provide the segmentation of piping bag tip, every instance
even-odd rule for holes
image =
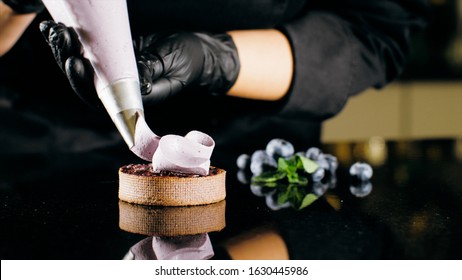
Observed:
[[[136,109],[125,110],[120,112],[113,117],[113,121],[122,137],[130,149],[135,145],[135,138],[136,124],[139,118],[140,114]]]
[[[140,90],[139,81],[136,79],[121,79],[106,87],[98,91],[98,95],[122,137],[131,151],[141,158],[147,161],[152,161],[153,154],[157,147],[160,138],[152,132],[148,126],[144,117],[144,113]]]
[[[157,148],[160,137],[153,133],[147,124],[143,114],[139,109],[129,109],[119,112],[113,119],[115,124],[122,137],[132,152],[139,157],[147,161],[152,161],[153,154]]]

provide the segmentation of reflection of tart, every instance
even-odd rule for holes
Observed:
[[[150,206],[131,204],[119,200],[119,227],[123,230],[134,233],[152,236],[173,236],[192,235],[223,230],[225,226],[225,211],[226,205],[225,200],[215,203],[206,205],[175,207]]]
[[[209,175],[205,176],[164,171],[159,173],[153,173],[151,164],[131,164],[119,168],[119,199],[132,203],[148,205],[173,206],[177,206],[200,205],[213,203],[225,199],[225,177],[226,171],[222,169],[210,166]]]

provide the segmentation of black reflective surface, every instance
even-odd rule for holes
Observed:
[[[93,167],[86,171],[75,169],[68,162],[65,173],[55,164],[45,165],[32,158],[22,158],[16,162],[10,161],[7,167],[3,162],[0,172],[0,258],[5,259],[122,259],[138,253],[138,258],[181,257],[183,249],[191,256],[210,258],[208,245],[212,246],[216,259],[242,256],[260,258],[259,252],[271,252],[265,256],[287,256],[293,259],[462,259],[462,144],[460,140],[440,140],[384,143],[375,139],[365,143],[342,143],[322,146],[322,150],[338,157],[337,184],[328,188],[323,196],[304,209],[298,210],[289,207],[274,211],[267,206],[265,197],[254,194],[249,185],[238,181],[235,159],[241,152],[218,154],[220,167],[227,169],[227,197],[221,215],[207,215],[208,211],[222,211],[214,209],[183,216],[183,221],[190,221],[189,227],[211,231],[207,233],[195,233],[185,237],[173,236],[162,237],[173,219],[181,219],[181,215],[159,210],[131,212],[129,219],[121,207],[117,195],[118,187],[117,168],[100,169]],[[359,160],[368,161],[375,171],[370,185],[351,186],[347,171],[350,165]],[[135,228],[127,229],[122,219],[128,219]],[[147,251],[139,252],[142,246],[147,247]],[[166,223],[154,224],[162,220]]]

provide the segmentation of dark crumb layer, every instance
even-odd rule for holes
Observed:
[[[154,177],[169,176],[180,177],[205,177],[201,175],[199,175],[182,173],[180,172],[166,171],[154,172],[151,164],[131,164],[121,167],[121,172],[139,176]],[[218,170],[216,167],[210,166],[209,172],[209,176],[218,174]]]

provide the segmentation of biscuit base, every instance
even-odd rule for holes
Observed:
[[[226,171],[222,169],[218,168],[216,174],[205,176],[184,177],[174,176],[146,176],[124,173],[120,167],[119,172],[119,199],[128,202],[137,204],[163,206],[186,206],[210,204],[224,200],[226,196],[225,183]]]

